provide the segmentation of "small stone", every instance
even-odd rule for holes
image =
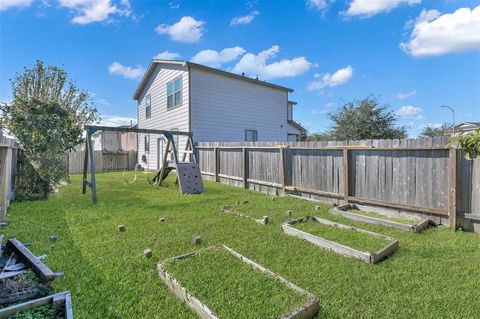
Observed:
[[[164,219],[163,217],[158,220],[161,222],[165,222],[165,217]]]
[[[123,225],[119,225],[118,227],[118,231],[123,232],[125,231],[125,226]]]
[[[193,236],[192,239],[192,245],[200,245],[202,241],[200,236]]]
[[[286,213],[286,215],[291,216],[293,212],[291,211],[293,210],[287,210]]]
[[[321,206],[320,205],[316,205],[315,207],[315,211],[320,211],[321,210]]]
[[[150,250],[152,249],[148,249],[148,248],[144,250],[144,256],[147,258],[151,258],[153,255],[152,251]]]
[[[50,241],[55,242],[56,242],[58,238],[56,237],[58,236],[52,235],[50,237]]]
[[[263,218],[261,220],[261,224],[266,225],[269,223],[269,217],[267,216],[263,216]]]

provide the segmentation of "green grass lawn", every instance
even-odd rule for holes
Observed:
[[[176,261],[166,265],[166,270],[178,280],[187,290],[204,303],[221,318],[239,319],[244,318],[273,319],[280,318],[284,315],[296,309],[307,302],[307,298],[288,288],[270,276],[264,274],[238,259],[224,249],[218,249],[213,251],[205,251],[194,257]]]
[[[415,225],[420,223],[421,221],[417,220],[400,218],[398,217],[393,217],[387,216],[372,212],[364,211],[356,209],[352,209],[347,211],[349,212],[360,215],[386,220],[408,225]]]
[[[79,175],[73,177],[70,185],[63,187],[56,196],[46,201],[13,203],[9,210],[9,225],[3,229],[5,236],[33,242],[31,249],[38,255],[49,254],[45,262],[55,271],[65,271],[65,277],[56,281],[53,286],[57,291],[68,290],[72,292],[74,314],[76,318],[195,318],[195,314],[173,295],[160,281],[156,268],[157,261],[197,250],[191,243],[192,235],[202,236],[202,247],[223,243],[247,257],[321,298],[322,318],[478,318],[480,313],[480,238],[478,234],[455,232],[444,227],[431,228],[419,234],[401,231],[378,225],[357,223],[329,213],[326,204],[319,213],[314,211],[315,203],[289,197],[279,198],[275,201],[263,194],[205,181],[205,194],[190,196],[180,196],[172,175],[168,181],[168,187],[152,187],[141,174],[135,184],[125,184],[121,173],[98,174],[98,204],[92,205],[90,194],[82,195]],[[315,215],[338,222],[385,234],[399,240],[400,248],[388,259],[375,266],[322,249],[298,238],[283,234],[280,229],[281,223],[306,215]],[[239,200],[248,200],[241,210],[270,216],[271,222],[266,227],[245,219],[221,213],[221,207]],[[146,259],[143,255],[144,248],[152,248],[154,258]],[[58,236],[58,242],[50,242],[49,237],[52,233]],[[116,228],[123,223],[127,230],[121,234]],[[216,272],[211,268],[205,268],[205,276]],[[294,212],[291,218],[284,213],[289,208]],[[224,287],[228,293],[239,287]],[[166,217],[166,222],[159,222],[159,217]],[[197,276],[196,271],[191,271],[190,276]]]
[[[323,224],[312,220],[309,220],[304,222],[293,224],[292,227],[319,237],[365,252],[374,252],[386,246],[389,242],[387,239],[376,237],[356,231],[348,229],[340,229],[336,227]]]

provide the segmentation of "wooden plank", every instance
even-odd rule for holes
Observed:
[[[350,209],[356,209],[361,210],[357,206],[350,204],[337,207],[332,207],[329,212],[335,215],[339,215],[348,219],[365,223],[376,224],[394,228],[405,231],[417,232],[421,232],[423,230],[429,225],[430,221],[429,219],[424,219],[420,221],[416,224],[404,224],[400,223],[390,220],[378,218],[347,211]]]
[[[348,175],[349,170],[348,157],[349,153],[348,152],[348,148],[345,147],[343,150],[343,196],[344,204],[348,204],[349,196],[349,180]]]
[[[279,148],[280,158],[280,180],[282,185],[282,189],[285,191],[286,182],[286,178],[285,159],[285,147],[281,147]]]
[[[262,273],[279,282],[288,288],[301,295],[307,297],[306,303],[294,310],[282,316],[281,319],[312,319],[320,312],[320,302],[319,298],[292,283],[250,259],[242,255],[225,245],[221,244],[216,246],[210,247],[201,251],[209,251],[220,249],[224,249],[235,257],[240,261],[246,263],[254,269]],[[207,319],[219,319],[218,315],[206,305],[202,303],[199,299],[192,295],[171,275],[166,270],[165,264],[173,261],[189,258],[194,258],[201,252],[197,251],[172,258],[158,263],[157,267],[160,279],[174,294],[202,318]]]
[[[86,194],[87,183],[86,182],[88,175],[88,143],[86,139],[85,141],[85,145],[83,169],[83,173],[82,194]],[[70,173],[70,168],[69,171]],[[70,156],[69,157],[70,159]]]
[[[64,316],[65,319],[73,319],[73,315],[71,301],[71,297],[70,292],[67,291],[40,298],[22,303],[13,305],[2,309],[0,309],[0,319],[6,319],[11,317],[22,312],[38,307],[51,304],[53,308],[58,307],[63,307],[65,315]]]
[[[39,278],[42,282],[46,282],[51,281],[64,275],[60,273],[54,273],[53,271],[34,255],[31,253],[29,249],[24,246],[21,242],[14,238],[7,240],[6,246],[7,250],[14,253],[24,264],[32,268],[32,270]]]
[[[282,231],[289,235],[298,237],[318,246],[335,252],[344,256],[356,258],[365,262],[374,264],[377,263],[394,252],[398,247],[398,241],[391,237],[354,227],[333,222],[317,217],[305,217],[293,220],[282,224]],[[389,241],[388,244],[375,252],[366,252],[328,240],[318,236],[305,232],[293,227],[291,225],[308,221],[309,220],[329,226],[334,227],[348,231],[354,231],[375,237],[385,239]]]
[[[247,150],[244,146],[242,149],[242,155],[243,165],[242,176],[243,188],[246,189],[247,189],[247,180],[249,176],[249,167],[248,162],[249,160]]]
[[[399,203],[395,203],[378,200],[372,200],[364,198],[354,197],[350,197],[350,201],[353,202],[363,203],[375,205],[395,208],[428,213],[434,213],[440,215],[448,216],[448,212],[446,209],[432,208],[421,207],[415,206]]]
[[[310,189],[303,188],[299,187],[288,186],[284,188],[288,191],[297,192],[308,193],[325,196],[340,198],[343,198],[344,195],[342,194],[330,192],[314,190]]]
[[[448,207],[449,225],[451,229],[456,229],[457,225],[457,215],[456,196],[457,198],[456,189],[457,182],[456,177],[457,157],[457,153],[456,149],[452,148],[449,151],[448,174]]]
[[[220,164],[219,148],[217,147],[215,147],[214,150],[214,157],[215,169],[214,173],[215,178],[215,182],[219,182],[219,178]]]

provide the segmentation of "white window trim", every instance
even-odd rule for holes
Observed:
[[[177,108],[183,105],[183,77],[182,75],[178,77],[177,77],[171,81],[167,82],[166,88],[167,92],[167,111]],[[170,107],[168,105],[168,97],[171,95],[168,95],[168,87],[171,83],[173,86],[173,93],[171,94],[173,97],[173,101],[174,105]],[[176,105],[175,104],[175,94],[178,92],[182,93],[181,94],[181,100],[180,104]],[[177,91],[175,91],[175,86],[174,84],[176,80],[177,80],[180,79],[181,87],[181,89]]]

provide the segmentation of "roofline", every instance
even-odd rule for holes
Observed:
[[[246,81],[254,84],[261,85],[280,90],[289,92],[290,93],[294,91],[293,89],[285,87],[271,83],[254,79],[244,76],[214,68],[191,62],[187,61],[173,60],[166,60],[152,59],[135,92],[133,96],[133,100],[138,100],[139,96],[142,91],[155,68],[156,64],[168,64],[173,65],[188,66],[202,70],[226,76],[232,78]]]
[[[293,105],[297,105],[297,102],[289,100],[286,102]]]
[[[293,120],[288,120],[287,122],[292,125],[298,128],[302,133],[306,133],[307,130],[300,124],[297,122]]]

